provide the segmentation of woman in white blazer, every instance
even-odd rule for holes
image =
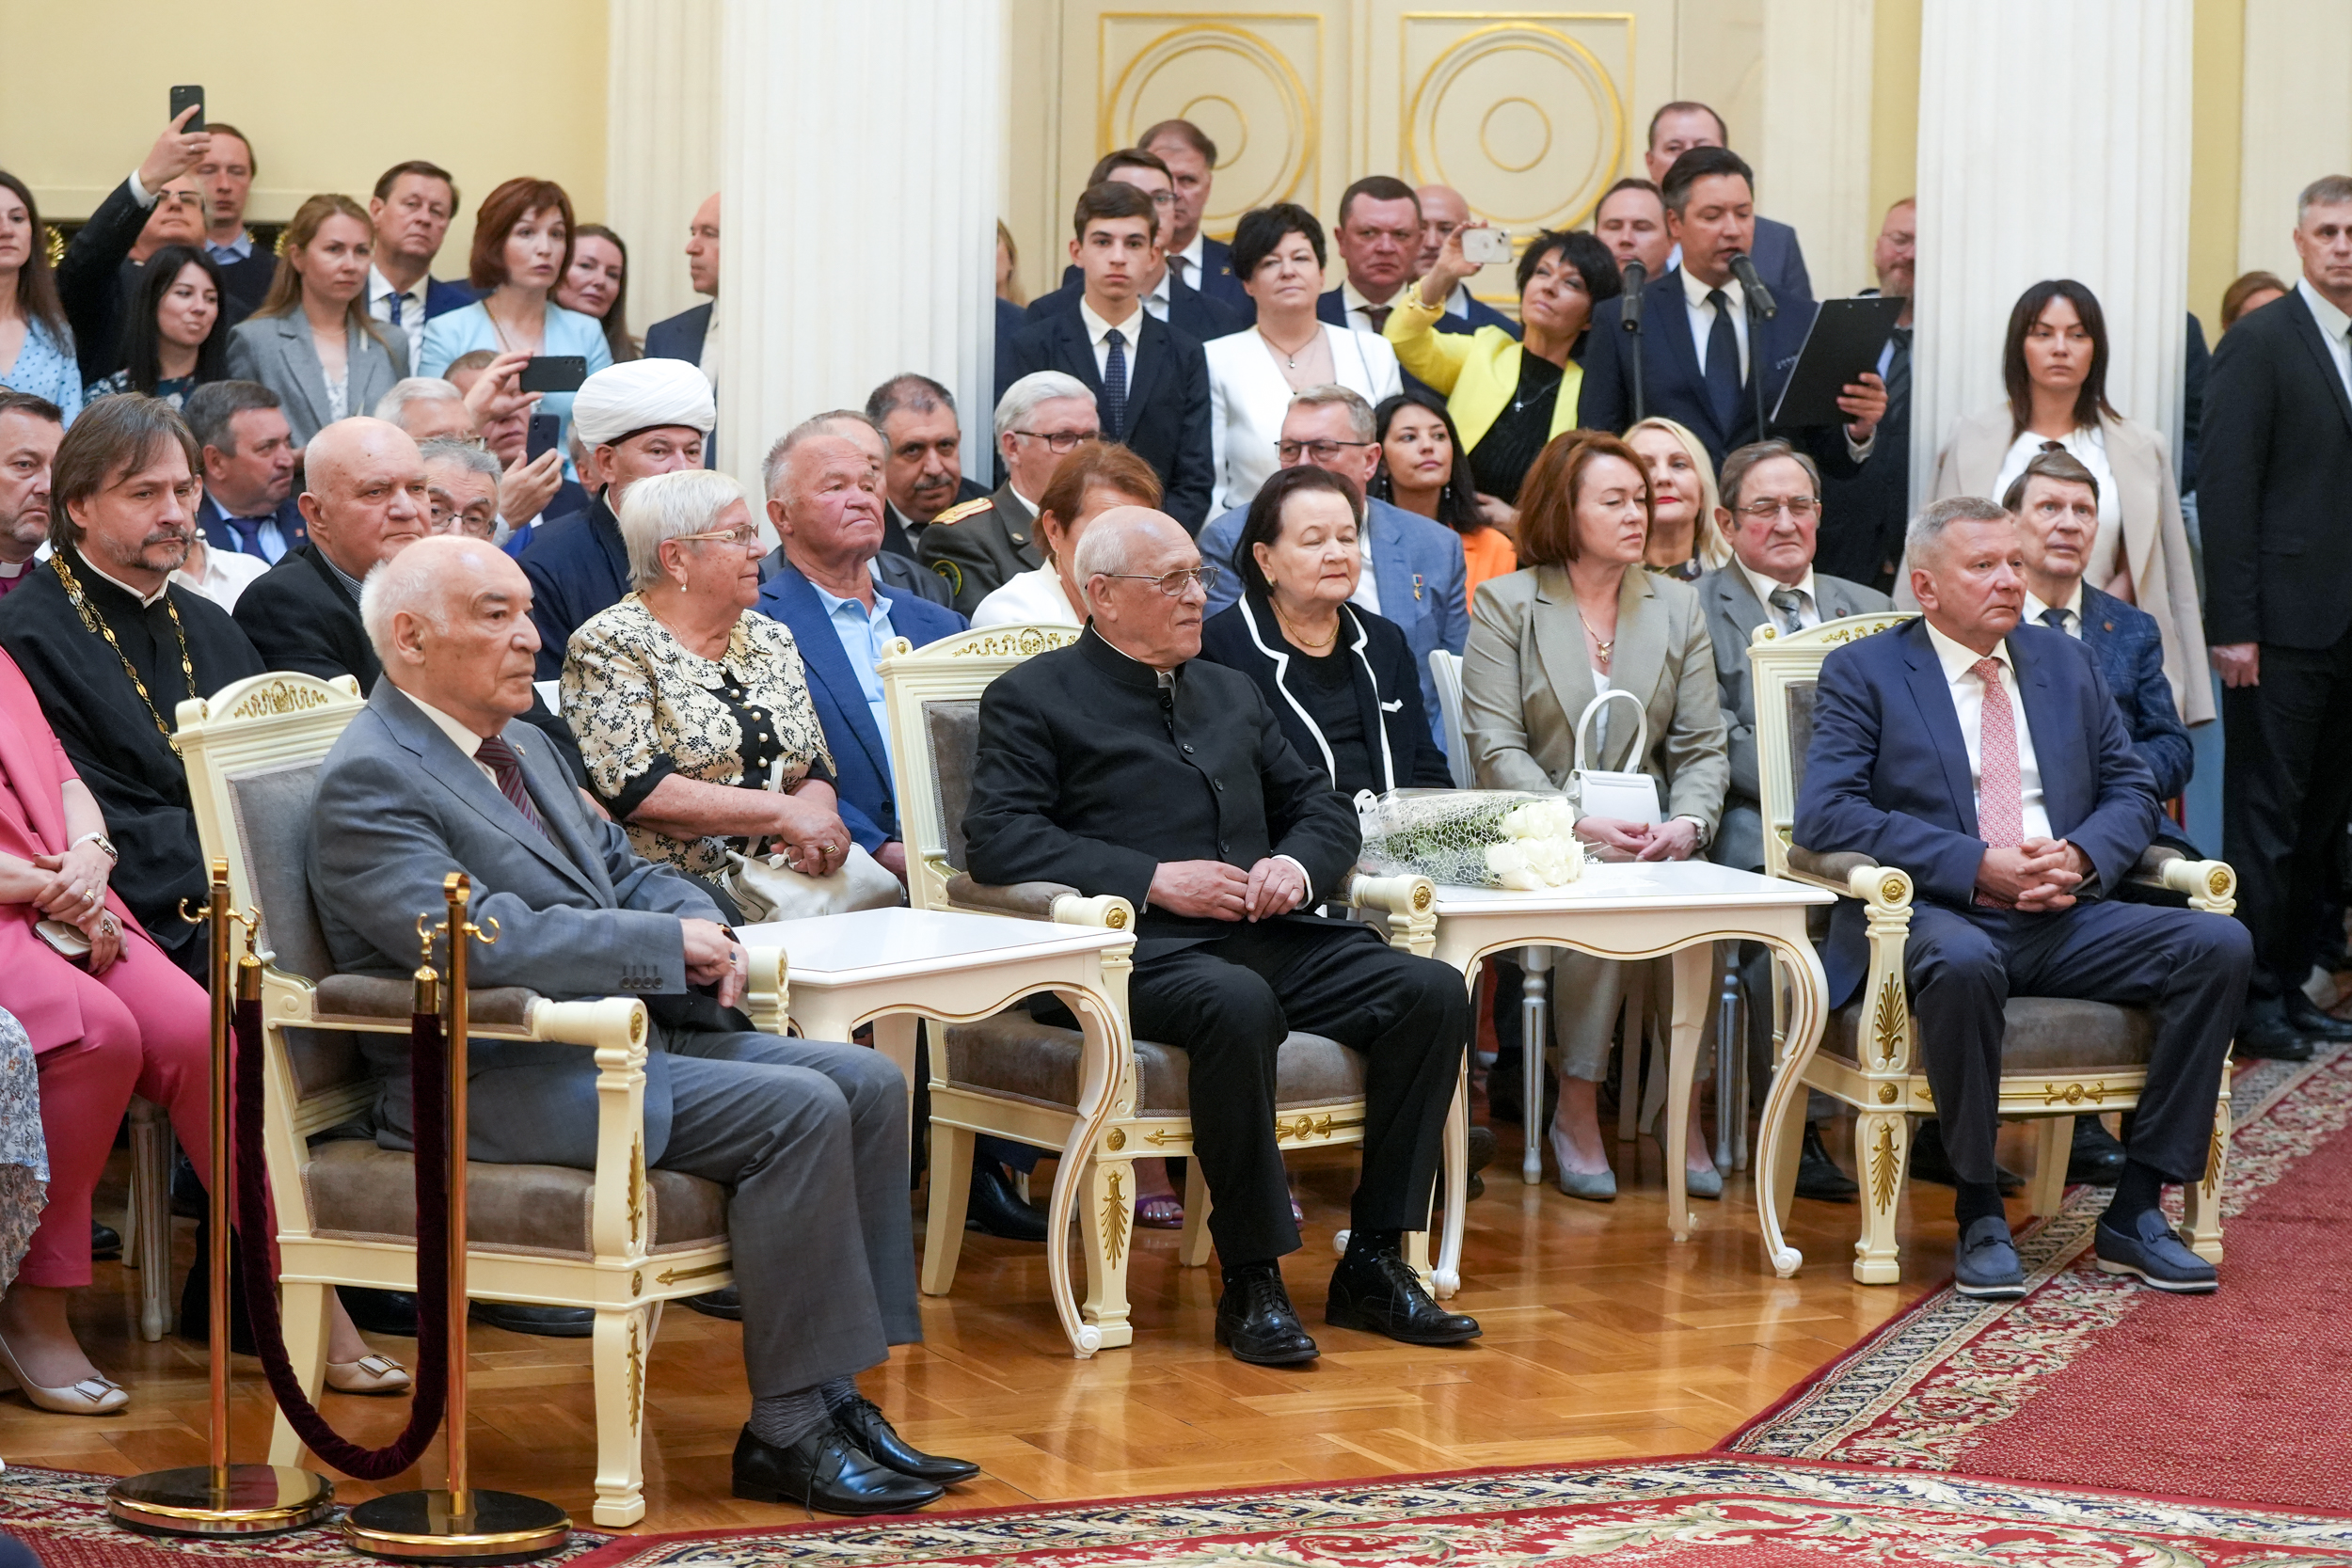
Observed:
[[[1375,404],[1401,390],[1401,372],[1394,351],[1378,336],[1319,321],[1315,311],[1324,289],[1327,241],[1318,220],[1301,206],[1285,202],[1244,214],[1231,245],[1233,272],[1257,305],[1255,326],[1203,344],[1209,376],[1216,484],[1211,511],[1216,515],[1249,503],[1267,476],[1280,467],[1276,448],[1291,397],[1309,387],[1337,383]]]
[[[2194,567],[2173,468],[2162,435],[2116,412],[2104,392],[2109,348],[2099,302],[2088,287],[2070,279],[2053,279],[2028,287],[2014,307],[2004,342],[2005,401],[1958,420],[1938,459],[1931,499],[1971,494],[1998,500],[2043,445],[2060,445],[2091,471],[2099,486],[2099,528],[2084,580],[2137,606],[2156,620],[2162,635],[2165,671],[2183,721],[2193,726],[2216,718]],[[1907,569],[1898,575],[1897,605],[1914,610]]]

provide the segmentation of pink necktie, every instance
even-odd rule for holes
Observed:
[[[2023,841],[2022,783],[2012,705],[1999,677],[2000,662],[1986,657],[1970,667],[1985,688],[1979,719],[1980,775],[1979,792],[1979,837],[1991,847],[2015,847]],[[1978,902],[2009,908],[2006,902],[1979,893]]]

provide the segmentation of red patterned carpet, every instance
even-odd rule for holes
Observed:
[[[2352,1507],[2352,1051],[2306,1069],[2259,1063],[2237,1080],[2221,1291],[2207,1297],[2167,1297],[2094,1270],[2089,1245],[2106,1194],[2078,1188],[2060,1215],[2020,1241],[2032,1289],[2022,1302],[1980,1304],[1938,1291],[1830,1367],[1723,1446],[1726,1453],[1851,1462],[2298,1508]]]

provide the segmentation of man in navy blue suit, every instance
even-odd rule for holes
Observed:
[[[1624,332],[1624,295],[1597,305],[1586,345],[1578,424],[1619,434],[1644,415],[1672,418],[1699,435],[1719,467],[1730,451],[1772,435],[1759,428],[1788,380],[1817,309],[1806,298],[1781,302],[1776,315],[1760,317],[1733,268],[1733,257],[1751,252],[1756,230],[1752,170],[1738,155],[1719,147],[1700,147],[1681,155],[1661,184],[1669,230],[1682,249],[1681,263],[1644,287],[1640,332]],[[1826,478],[1854,475],[1871,453],[1873,436],[1887,405],[1883,381],[1873,372],[1837,401],[1848,423],[1788,432],[1788,438],[1808,450]],[[1641,358],[1644,402],[1636,414],[1632,356]]]
[[[1671,166],[1685,152],[1698,147],[1728,148],[1727,129],[1720,116],[1708,105],[1692,100],[1666,103],[1654,113],[1644,160],[1651,181],[1661,186]],[[1756,220],[1752,258],[1764,283],[1781,301],[1811,303],[1813,296],[1798,237],[1790,226],[1759,215]],[[1670,253],[1666,266],[1677,265],[1680,256]]]
[[[709,372],[703,362],[719,283],[720,240],[720,194],[714,192],[699,206],[692,219],[685,253],[689,261],[690,283],[695,293],[710,296],[712,300],[650,325],[644,341],[646,356],[685,359]]]
[[[1200,223],[1212,196],[1218,153],[1215,143],[1193,122],[1179,119],[1161,121],[1144,131],[1136,146],[1161,158],[1174,184],[1173,216],[1165,245],[1168,262],[1177,281],[1239,312],[1244,325],[1255,323],[1255,303],[1233,274],[1229,245],[1201,233]]]
[[[1912,525],[1905,544],[1921,620],[1835,649],[1822,663],[1794,828],[1795,843],[1812,853],[1860,852],[1909,873],[1916,888],[1905,953],[1920,1053],[1957,1180],[1957,1290],[1969,1296],[2021,1297],[2025,1282],[1997,1190],[1994,1150],[2006,1002],[2012,993],[2145,1005],[2154,1015],[2145,1086],[2134,1117],[2126,1164],[2094,1238],[2100,1266],[2170,1291],[2211,1291],[2217,1276],[2169,1227],[2159,1206],[2162,1186],[2202,1179],[2220,1079],[2253,957],[2246,928],[2233,920],[2112,897],[2150,846],[2161,818],[2153,783],[2088,647],[2052,628],[2020,624],[2026,588],[2018,525],[1997,503],[1964,496],[1932,504]],[[1824,957],[1834,1006],[1858,990],[1867,964],[1862,906],[1841,899]]]
[[[277,393],[256,382],[230,380],[209,383],[191,393],[182,409],[202,454],[203,496],[197,518],[210,547],[275,562],[307,542],[307,531],[293,488],[298,455]]]
[[[1142,304],[1148,313],[1201,342],[1239,331],[1254,322],[1254,302],[1247,311],[1195,288],[1179,278],[1165,241],[1181,205],[1170,168],[1157,154],[1139,149],[1125,149],[1104,155],[1089,173],[1089,184],[1115,182],[1133,185],[1152,197],[1164,242],[1142,274],[1139,286]],[[1031,302],[1025,318],[1030,322],[1041,321],[1074,305],[1086,287],[1083,269],[1074,263],[1065,269],[1061,289]]]
[[[1419,274],[1424,220],[1415,190],[1391,176],[1369,176],[1351,184],[1343,195],[1331,238],[1345,273],[1341,284],[1319,296],[1316,316],[1325,323],[1380,335],[1400,291]],[[1436,331],[1467,335],[1485,325],[1500,325],[1518,335],[1508,319],[1472,300],[1470,313],[1456,316],[1450,310],[1432,324]]]
[[[368,312],[376,321],[400,326],[408,338],[413,364],[425,321],[474,303],[476,292],[465,282],[446,282],[428,276],[461,202],[451,173],[425,160],[408,160],[385,170],[374,185],[368,209],[373,230],[373,255],[366,293]]]

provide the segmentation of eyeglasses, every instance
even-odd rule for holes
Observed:
[[[1373,441],[1347,441],[1318,440],[1311,442],[1282,440],[1277,443],[1278,455],[1284,465],[1294,464],[1305,455],[1318,464],[1327,463],[1336,458],[1343,450],[1367,448],[1378,444]]]
[[[672,536],[681,542],[718,542],[747,549],[757,549],[762,542],[756,527],[748,526],[738,530],[699,531]]]
[[[1100,439],[1100,430],[1067,432],[1043,432],[1015,429],[1012,433],[1020,436],[1041,440],[1046,443],[1051,451],[1057,454],[1067,454],[1080,444]]]
[[[1194,568],[1176,571],[1156,577],[1142,574],[1110,573],[1095,574],[1101,577],[1151,582],[1164,594],[1171,598],[1181,597],[1196,583],[1205,594],[1213,592],[1220,575],[1220,568],[1216,562],[1204,562]]]
[[[1736,509],[1742,515],[1759,521],[1769,520],[1785,512],[1790,518],[1800,521],[1812,517],[1820,508],[1818,499],[1810,497],[1790,497],[1787,498],[1766,498]]]

